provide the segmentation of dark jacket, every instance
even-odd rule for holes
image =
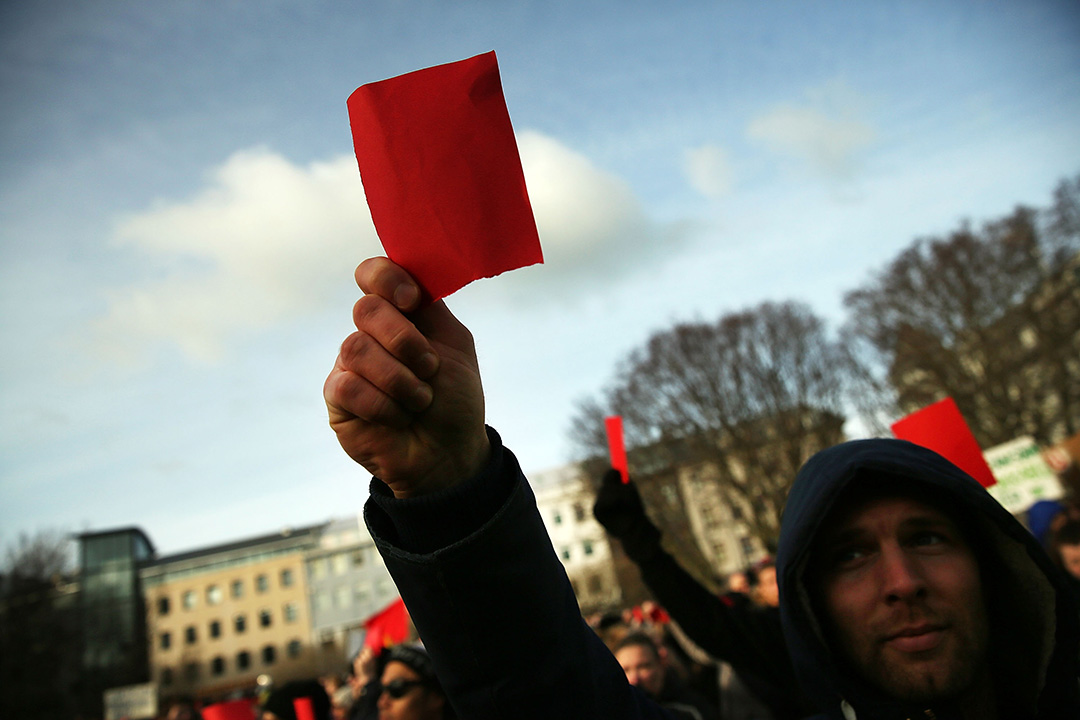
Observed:
[[[671,720],[671,716],[630,684],[612,654],[582,619],[573,590],[544,527],[532,492],[511,452],[503,448],[497,435],[491,430],[492,459],[479,476],[445,492],[398,501],[381,482],[373,481],[365,513],[367,525],[403,598],[415,626],[433,660],[437,674],[459,716],[470,720],[610,718]]]
[[[602,479],[593,514],[610,534],[619,539],[625,552],[636,565],[651,593],[679,625],[688,638],[709,655],[730,665],[753,696],[766,705],[776,720],[795,720],[809,714],[812,705],[797,692],[797,683],[782,633],[779,612],[776,608],[758,606],[743,595],[716,596],[686,571],[661,545],[661,532],[648,517],[634,482],[623,483],[618,470],[611,470]]]
[[[819,526],[840,495],[855,484],[885,483],[907,484],[939,499],[955,520],[966,528],[979,562],[990,615],[991,649],[999,698],[1023,704],[1003,717],[1080,718],[1078,694],[1078,611],[1061,575],[1029,532],[972,478],[937,454],[905,441],[877,439],[849,442],[818,453],[799,471],[784,510],[778,558],[782,624],[799,682],[820,707],[829,708],[827,717],[866,720],[918,717],[957,718],[957,707],[906,707],[881,693],[840,664],[820,631],[804,573]]]

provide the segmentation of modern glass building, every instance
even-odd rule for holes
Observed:
[[[140,565],[153,559],[155,550],[148,536],[136,526],[111,530],[85,533],[78,536],[81,578],[80,609],[82,624],[82,686],[89,697],[99,696],[103,689],[145,682],[149,677],[144,599],[138,572]]]

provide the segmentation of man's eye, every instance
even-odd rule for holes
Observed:
[[[833,556],[833,565],[836,567],[843,567],[857,562],[863,558],[868,554],[864,548],[858,547],[846,547],[836,551]]]
[[[930,546],[943,543],[946,539],[942,534],[930,531],[916,533],[911,539],[911,544],[915,546]]]

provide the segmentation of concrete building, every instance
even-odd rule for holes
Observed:
[[[307,552],[317,547],[324,524],[281,532],[164,557],[145,564],[140,572],[146,600],[146,621],[153,681],[157,682],[163,697],[184,694],[211,696],[239,688],[253,687],[257,676],[268,673],[276,682],[312,675],[320,663],[310,640],[311,614],[304,561]]]
[[[725,502],[718,485],[718,473],[714,464],[701,463],[680,467],[677,472],[678,484],[684,500],[684,510],[694,538],[704,557],[718,577],[724,577],[766,557],[768,553],[764,545],[753,533],[744,519],[751,511],[744,504]]]
[[[304,562],[311,609],[311,643],[319,648],[323,672],[340,671],[347,659],[358,650],[363,621],[382,610],[399,596],[396,588],[360,517],[332,520],[323,530],[317,546],[309,551]]]
[[[530,475],[529,480],[536,496],[538,507],[556,552],[564,565],[583,613],[621,606],[622,594],[613,563],[611,550],[604,529],[594,518],[592,512],[595,494],[577,464],[573,464]]]

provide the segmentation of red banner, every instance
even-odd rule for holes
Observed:
[[[405,641],[409,634],[409,617],[402,599],[398,598],[384,609],[366,620],[363,624],[367,632],[364,641],[365,646],[378,650]]]

